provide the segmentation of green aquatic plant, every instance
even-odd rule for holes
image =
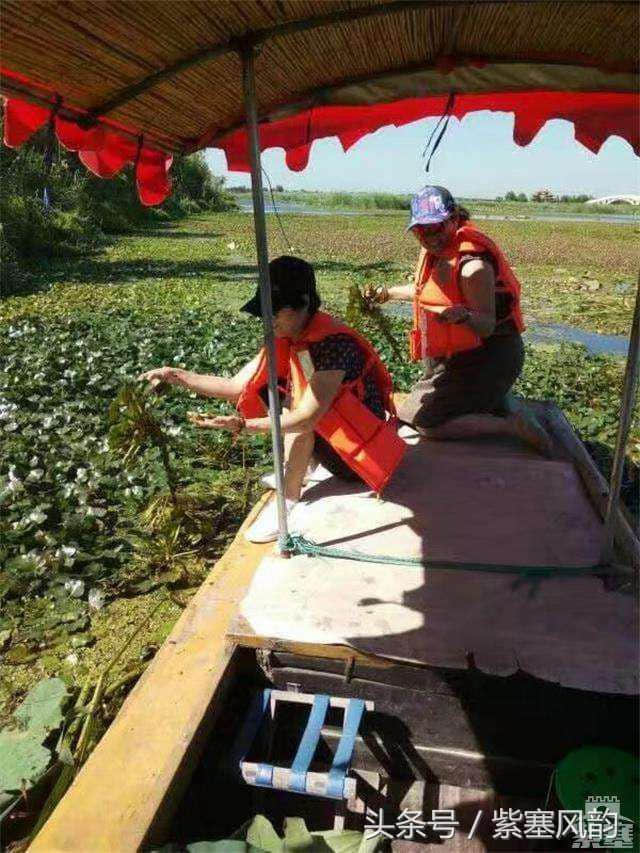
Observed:
[[[52,752],[47,743],[49,736],[61,726],[65,715],[64,709],[69,697],[65,683],[60,678],[49,678],[39,682],[31,689],[13,715],[13,726],[0,730],[0,810],[17,797],[21,796],[34,785],[46,770],[52,759]]]
[[[146,449],[154,447],[158,450],[166,478],[167,484],[174,506],[177,502],[177,478],[169,456],[169,440],[160,422],[154,414],[148,391],[143,390],[139,385],[128,383],[122,387],[109,409],[109,445],[111,449],[122,454],[122,462],[125,467],[130,467],[135,459]]]
[[[350,286],[345,318],[348,324],[358,328],[362,327],[363,323],[368,320],[374,324],[384,340],[388,343],[395,358],[401,359],[403,355],[393,332],[392,325],[389,319],[378,306],[364,296],[359,286],[355,283]]]

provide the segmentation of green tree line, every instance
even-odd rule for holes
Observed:
[[[75,153],[69,152],[56,141],[53,146],[50,169],[46,168],[48,139],[46,131],[40,131],[32,141],[16,150],[0,145],[0,299],[29,289],[30,268],[48,257],[91,251],[106,241],[107,235],[130,232],[139,228],[172,220],[203,211],[232,209],[237,205],[224,186],[224,179],[214,176],[207,165],[202,153],[175,157],[171,170],[173,191],[164,204],[155,208],[146,208],[138,200],[132,166],[127,167],[112,180],[98,178],[86,170]]]

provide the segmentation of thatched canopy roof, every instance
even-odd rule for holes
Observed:
[[[246,50],[259,51],[255,64],[261,148],[284,147],[290,169],[305,168],[313,139],[337,135],[345,150],[369,131],[447,112],[459,118],[473,110],[488,109],[514,113],[514,141],[527,145],[549,118],[563,118],[574,123],[576,139],[595,152],[612,133],[624,137],[639,153],[637,46],[639,7],[635,0],[608,2],[553,2],[537,0],[236,0],[3,0],[3,46],[0,87],[8,99],[5,112],[5,143],[19,146],[48,121],[66,147],[77,151],[87,167],[102,177],[111,177],[127,163],[135,164],[139,195],[144,204],[159,204],[170,191],[169,170],[172,152],[189,152],[210,146],[224,149],[229,168],[248,170],[241,57]]]
[[[262,45],[256,64],[259,115],[266,118],[325,104],[363,105],[437,93],[515,92],[524,90],[636,92],[637,83],[638,5],[634,2],[481,2],[358,0],[247,0],[236,2],[143,0],[4,0],[3,11],[2,90],[8,95],[58,93],[66,106],[82,108],[144,135],[147,140],[175,151],[213,144],[244,120],[239,45],[252,40]]]

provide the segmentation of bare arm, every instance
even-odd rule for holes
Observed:
[[[315,372],[294,411],[282,413],[281,426],[283,433],[292,433],[297,434],[311,432],[330,407],[339,390],[345,374],[343,370],[328,370]],[[199,413],[190,412],[187,417],[196,426],[202,428],[219,428],[226,429],[236,434],[243,429],[249,432],[258,433],[270,432],[272,425],[270,417],[256,418],[245,420],[239,415],[210,417]]]
[[[154,386],[162,382],[180,386],[201,396],[220,398],[232,401],[237,400],[244,386],[255,371],[260,355],[258,354],[233,377],[229,378],[212,375],[200,374],[182,369],[170,367],[164,367],[149,371],[141,376],[149,381]]]
[[[389,288],[387,290],[389,300],[398,301],[413,301],[415,293],[415,288],[414,284],[410,284],[406,285],[401,285]]]
[[[330,407],[339,390],[345,374],[344,370],[322,370],[314,373],[302,396],[298,405],[290,412],[284,413],[281,418],[281,425],[283,433],[302,433],[311,432]],[[271,428],[271,419],[267,417],[247,420],[244,425],[248,432],[268,432]]]
[[[460,286],[466,302],[471,313],[465,323],[482,337],[487,337],[493,333],[496,324],[495,301],[495,274],[490,263],[479,258],[467,261],[462,267],[460,274]]]

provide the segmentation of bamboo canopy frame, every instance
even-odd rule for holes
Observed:
[[[230,168],[250,168],[262,306],[269,367],[269,406],[272,419],[281,547],[287,535],[283,486],[281,433],[276,391],[273,334],[260,151],[275,144],[285,148],[290,168],[304,168],[313,139],[337,134],[345,149],[370,130],[441,113],[447,99],[456,96],[452,114],[459,117],[475,109],[507,110],[515,113],[514,139],[526,145],[550,117],[573,120],[577,139],[595,152],[613,132],[622,135],[639,152],[637,39],[639,12],[635,0],[560,2],[543,0],[254,0],[211,2],[207,0],[69,0],[63,4],[42,0],[5,0],[3,7],[3,54],[0,69],[0,90],[9,99],[43,109],[33,121],[55,123],[58,136],[71,133],[86,165],[105,177],[127,162],[135,162],[140,186],[145,168],[153,170],[150,203],[158,203],[169,184],[164,178],[172,152],[190,152],[214,145],[225,149]],[[625,449],[637,385],[640,343],[637,301],[627,363],[602,554],[610,560]],[[97,149],[97,139],[130,140],[113,162]]]

